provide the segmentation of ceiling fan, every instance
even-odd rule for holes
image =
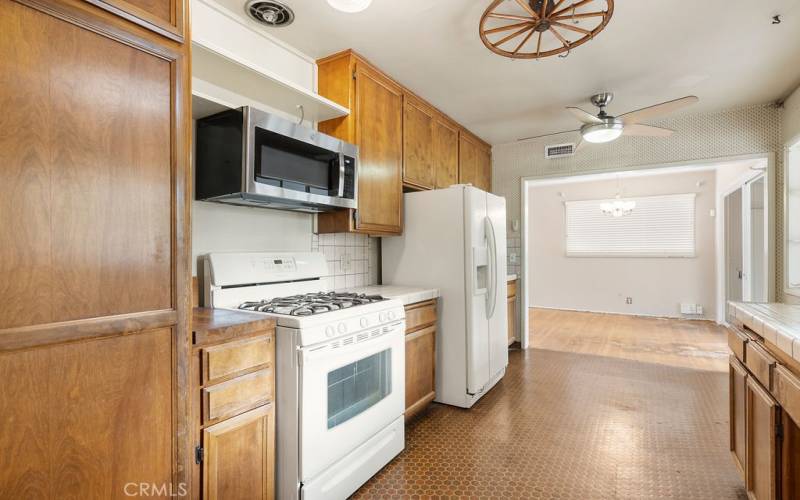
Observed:
[[[599,112],[596,116],[577,107],[566,107],[583,125],[578,129],[537,136],[525,137],[519,141],[573,132],[580,132],[582,139],[578,147],[585,141],[591,143],[605,143],[613,141],[623,135],[630,136],[669,137],[675,132],[669,129],[642,124],[641,121],[647,120],[676,111],[699,101],[697,96],[688,96],[647,107],[617,116],[612,116],[606,113],[606,108],[614,98],[614,94],[609,91],[591,96],[590,101],[599,108]]]

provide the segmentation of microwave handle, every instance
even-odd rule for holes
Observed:
[[[345,167],[345,162],[344,155],[340,150],[339,155],[339,172],[338,193],[337,197],[342,198],[344,195],[344,189]]]

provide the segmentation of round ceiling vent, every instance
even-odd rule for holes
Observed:
[[[293,22],[294,18],[294,13],[289,7],[281,2],[274,0],[249,0],[245,5],[245,9],[249,16],[256,21],[270,27],[282,27],[287,26]]]

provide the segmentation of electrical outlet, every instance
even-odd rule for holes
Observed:
[[[632,297],[627,297],[626,300],[626,304],[632,304],[633,302]]]
[[[350,272],[352,268],[352,258],[350,254],[348,253],[344,253],[341,257],[341,268],[343,272]]]

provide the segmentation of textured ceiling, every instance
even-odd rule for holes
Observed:
[[[485,49],[478,36],[478,21],[489,0],[374,0],[372,6],[360,14],[344,14],[331,9],[324,0],[283,0],[295,10],[297,18],[292,26],[266,31],[312,57],[321,57],[346,48],[354,48],[405,85],[493,144],[506,143],[523,137],[577,128],[577,123],[562,108],[577,104],[591,111],[588,95],[609,89],[618,95],[609,110],[613,115],[690,94],[698,95],[702,101],[690,110],[717,110],[744,104],[766,103],[786,96],[800,81],[800,3],[796,0],[763,0],[755,2],[720,0],[681,2],[662,0],[617,0],[613,19],[597,38],[574,50],[566,59],[554,57],[539,61],[506,59]],[[216,0],[241,16],[243,0]],[[771,25],[771,15],[782,13],[783,23]],[[509,11],[517,5],[508,0]]]

